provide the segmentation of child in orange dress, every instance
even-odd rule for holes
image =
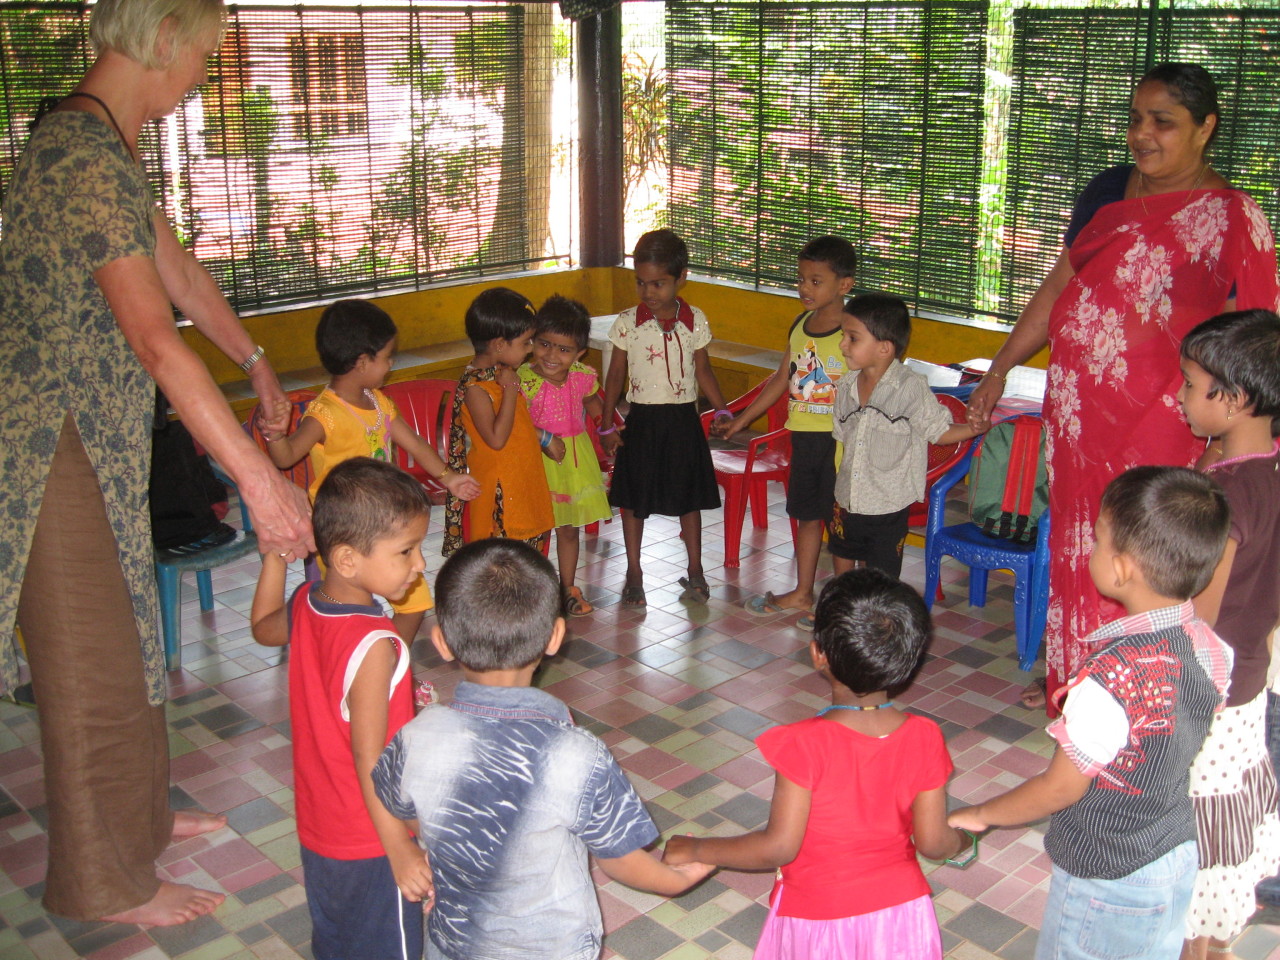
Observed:
[[[525,296],[506,288],[493,288],[478,295],[468,309],[464,327],[477,353],[460,378],[454,398],[448,465],[454,471],[470,473],[480,484],[481,493],[470,503],[464,532],[461,500],[451,495],[446,499],[446,527],[442,554],[450,557],[462,544],[492,536],[522,540],[545,552],[554,522],[550,493],[542,465],[539,437],[520,389],[516,371],[530,353],[535,325],[535,308]]]

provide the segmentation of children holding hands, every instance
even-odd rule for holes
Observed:
[[[668,896],[682,893],[711,872],[705,864],[666,865],[643,849],[659,835],[641,800],[606,746],[575,723],[564,703],[530,684],[542,657],[556,653],[565,635],[560,586],[550,562],[527,544],[491,538],[463,546],[446,562],[437,579],[437,625],[432,628],[432,642],[445,660],[458,660],[464,677],[449,705],[431,704],[398,732],[373,771],[379,798],[397,818],[418,821],[420,838],[433,866],[439,900],[428,919],[429,955],[459,960],[481,957],[516,957],[531,960],[598,957],[604,928],[588,861],[590,853],[607,876],[641,890]]]
[[[443,554],[450,557],[463,543],[490,537],[506,537],[544,547],[555,523],[538,434],[521,391],[517,370],[530,354],[535,326],[535,310],[528,299],[512,289],[497,287],[482,292],[473,300],[466,313],[465,330],[476,352],[460,379],[455,393],[449,444],[449,469],[469,473],[480,483],[480,494],[469,504],[464,538],[461,498],[451,496],[446,499],[446,523]]]
[[[1128,616],[1095,630],[1086,640],[1097,648],[1059,694],[1062,715],[1047,728],[1058,744],[1047,769],[1014,789],[974,806],[953,811],[947,822],[972,831],[1027,823],[1051,816],[1044,846],[1054,866],[1036,956],[1042,959],[1104,956],[1179,957],[1197,869],[1196,817],[1188,791],[1192,764],[1204,741],[1214,714],[1221,708],[1231,671],[1231,651],[1196,614],[1190,599],[1206,588],[1222,556],[1230,524],[1226,497],[1213,479],[1185,468],[1141,466],[1119,475],[1104,491],[1089,571],[1098,592],[1123,604]]]
[[[931,632],[930,617],[919,595],[910,587],[869,568],[838,575],[821,591],[810,653],[814,666],[830,684],[832,703],[812,718],[767,730],[755,741],[766,761],[777,771],[767,827],[744,836],[699,838],[673,835],[667,842],[664,859],[671,864],[698,862],[745,870],[781,869],[754,957],[758,960],[891,956],[897,960],[940,960],[941,940],[929,886],[917,861],[917,853],[933,860],[954,857],[972,845],[972,838],[947,825],[945,785],[953,768],[940,729],[934,721],[898,710],[890,698],[908,687],[924,658]]]
[[[519,368],[518,375],[543,451],[542,463],[550,491],[556,526],[557,562],[568,615],[581,617],[594,611],[575,582],[579,551],[579,528],[612,516],[599,463],[588,429],[595,429],[603,409],[595,370],[580,362],[589,344],[590,316],[584,304],[554,294],[538,309],[531,359]]]
[[[313,478],[309,491],[313,499],[330,470],[343,461],[359,455],[394,463],[393,444],[403,447],[455,496],[469,500],[481,491],[474,478],[447,468],[434,449],[398,416],[393,402],[378,389],[385,383],[396,347],[397,329],[389,314],[367,300],[336,301],[323,311],[315,333],[318,356],[332,381],[309,406],[293,434],[289,434],[290,405],[283,401],[274,411],[259,411],[259,424],[270,458],[281,470],[291,467],[305,456],[310,456]],[[392,603],[397,631],[407,643],[411,643],[432,600],[424,578],[419,577],[410,591]]]
[[[701,560],[701,510],[719,508],[720,499],[706,439],[702,431],[696,403],[699,386],[720,417],[730,417],[705,348],[713,338],[704,313],[678,296],[687,281],[689,253],[685,242],[671,230],[663,229],[646,233],[638,240],[633,257],[639,304],[620,313],[608,336],[614,347],[606,377],[604,406],[599,433],[604,452],[617,455],[609,498],[621,512],[627,564],[622,604],[639,608],[647,605],[641,563],[644,522],[652,513],[678,517],[687,555],[687,576],[680,578],[682,600],[705,603],[710,595]],[[624,428],[613,429],[613,417],[625,389],[630,406]]]
[[[375,795],[370,773],[385,745],[414,714],[409,652],[374,596],[398,599],[420,582],[424,564],[421,547],[431,505],[421,485],[393,464],[356,456],[332,468],[314,497],[313,523],[318,552],[327,565],[323,581],[303,583],[285,606],[285,559],[267,552],[251,610],[253,637],[269,647],[290,644],[289,679],[297,826],[313,930],[311,948],[317,960],[400,960],[422,956],[424,907],[434,900],[431,866],[405,823],[392,816]]]

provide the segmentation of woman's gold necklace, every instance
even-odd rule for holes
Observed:
[[[1150,188],[1145,172],[1139,171],[1139,188],[1138,195],[1145,214],[1150,214],[1145,201],[1148,195],[1154,195]],[[1205,162],[1202,167],[1196,179],[1188,191],[1183,203],[1183,207],[1189,201],[1193,193],[1200,187],[1211,168],[1210,164]]]

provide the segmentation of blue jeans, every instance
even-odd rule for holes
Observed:
[[[1197,844],[1190,840],[1156,860],[1117,880],[1079,879],[1054,866],[1048,900],[1036,952],[1036,960],[1124,960],[1132,958],[1177,960],[1183,947],[1185,915],[1189,906],[1198,867]]]

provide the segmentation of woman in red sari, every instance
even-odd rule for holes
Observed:
[[[1050,694],[1073,674],[1084,656],[1079,640],[1101,624],[1124,613],[1096,592],[1087,569],[1102,489],[1118,473],[1138,464],[1192,465],[1200,452],[1175,399],[1180,382],[1179,341],[1197,323],[1224,310],[1278,307],[1277,265],[1272,233],[1263,212],[1247,194],[1231,187],[1204,158],[1220,120],[1216,91],[1210,75],[1197,65],[1164,64],[1143,76],[1133,94],[1127,142],[1135,163],[1108,169],[1093,179],[1077,201],[1061,255],[1025,309],[968,404],[971,424],[983,425],[1003,390],[1005,373],[1049,344],[1050,357],[1045,407],[1052,524],[1046,658]]]

